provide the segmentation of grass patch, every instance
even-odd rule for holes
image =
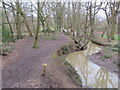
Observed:
[[[114,35],[115,40],[120,40],[120,35]],[[105,35],[102,37],[107,38],[107,36]]]
[[[115,52],[120,52],[120,45],[119,44],[116,44],[111,46],[113,48],[111,50]]]
[[[118,48],[112,48],[112,51],[116,52],[120,52],[120,49]]]
[[[120,35],[114,35],[115,40],[120,40]]]

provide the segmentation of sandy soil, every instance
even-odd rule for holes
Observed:
[[[53,60],[51,57],[52,54],[61,46],[69,41],[68,37],[64,36],[65,35],[60,35],[60,38],[56,40],[39,40],[39,48],[37,49],[33,49],[33,39],[28,37],[24,39],[20,40],[17,41],[14,49],[12,53],[11,53],[7,56],[2,57],[3,66],[2,67],[2,87],[5,88],[43,88],[81,88],[73,82],[71,78],[67,75],[65,66],[58,60]],[[43,72],[43,64],[47,64],[47,71],[45,76],[42,76]]]

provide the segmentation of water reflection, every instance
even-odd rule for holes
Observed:
[[[66,57],[66,60],[73,66],[80,76],[82,81],[82,85],[84,86],[96,88],[118,88],[118,76],[113,73],[107,71],[103,69],[99,66],[93,63],[89,60],[89,56],[92,54],[99,52],[100,49],[101,51],[101,47],[92,43],[89,43],[88,48],[86,50],[77,52],[74,52],[70,54]]]

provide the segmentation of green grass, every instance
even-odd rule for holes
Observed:
[[[116,40],[120,40],[120,35],[114,35],[115,39]]]
[[[115,40],[120,40],[120,35],[114,35]],[[102,37],[107,38],[107,36],[105,35]]]
[[[118,48],[112,48],[112,51],[116,52],[120,52],[120,49]]]
[[[111,50],[115,52],[120,52],[120,45],[118,44],[114,44],[116,45],[113,45]]]

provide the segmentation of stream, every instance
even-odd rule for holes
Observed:
[[[80,75],[82,83],[82,87],[83,86],[91,88],[118,88],[118,77],[117,75],[106,70],[102,68],[96,64],[95,64],[91,61],[89,60],[89,56],[100,51],[103,48],[98,45],[94,44],[91,41],[88,45],[88,48],[85,50],[71,53],[67,55],[66,59],[67,63],[68,61],[78,73]]]

